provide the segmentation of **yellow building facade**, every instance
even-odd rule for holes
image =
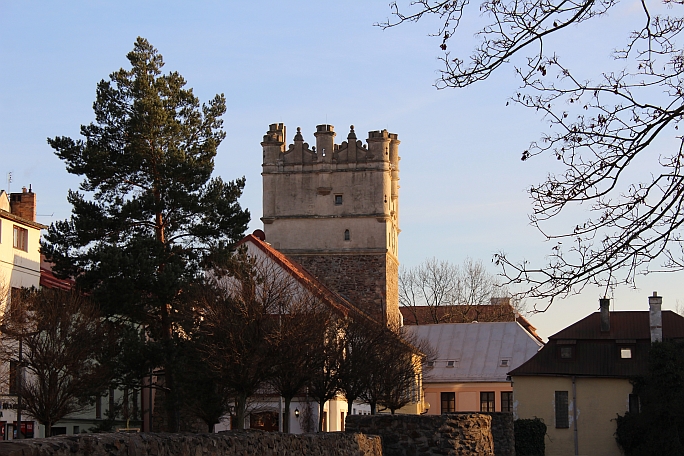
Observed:
[[[610,378],[588,378],[522,376],[513,378],[514,382],[513,408],[516,418],[541,418],[547,426],[546,456],[587,455],[617,456],[622,454],[614,436],[616,429],[616,415],[625,413],[629,406],[629,396],[633,388],[628,379]],[[556,423],[556,392],[568,392],[567,421]],[[575,434],[577,439],[577,453],[575,453]]]

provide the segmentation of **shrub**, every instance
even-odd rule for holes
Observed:
[[[543,456],[545,453],[545,437],[547,428],[542,419],[538,418],[532,419],[519,419],[514,421],[515,447],[515,454],[518,456]]]

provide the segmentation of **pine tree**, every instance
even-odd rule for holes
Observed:
[[[78,191],[69,191],[68,200],[73,206],[71,219],[53,223],[41,248],[60,275],[76,277],[78,287],[92,294],[109,314],[119,315],[145,328],[160,353],[164,370],[169,430],[177,430],[177,405],[173,371],[175,322],[188,285],[201,280],[204,268],[210,259],[225,256],[242,236],[249,220],[249,212],[241,208],[238,201],[245,184],[244,177],[228,183],[212,175],[217,148],[225,135],[220,117],[225,111],[225,97],[219,94],[202,106],[179,73],[162,74],[163,58],[148,41],[139,37],[128,56],[131,70],[120,69],[99,83],[94,104],[95,122],[80,128],[83,139],[76,140],[66,137],[47,139],[57,156],[65,162],[68,172],[85,177]]]

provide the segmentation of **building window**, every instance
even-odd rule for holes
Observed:
[[[568,395],[568,391],[555,391],[555,428],[569,428],[569,410]]]
[[[441,392],[441,412],[442,414],[451,412],[455,412],[455,392]]]
[[[480,412],[495,412],[495,392],[480,392]]]
[[[20,250],[28,251],[28,230],[24,228],[15,225],[13,232],[13,247]]]
[[[504,412],[512,412],[513,410],[513,393],[510,391],[505,391],[501,392],[501,411]]]
[[[507,359],[502,359],[500,363],[500,367],[509,367],[509,360]]]
[[[344,240],[346,241],[350,241],[350,232],[347,228],[347,230],[345,230],[344,235]]]
[[[560,350],[560,358],[563,359],[572,359],[573,355],[573,347],[571,346],[561,346],[559,352]]]
[[[457,366],[457,361],[455,360],[448,360],[446,363],[446,367],[451,368],[453,368]]]
[[[334,204],[337,205],[342,205],[343,200],[343,196],[340,194],[336,194],[338,195],[334,195]]]
[[[640,407],[639,396],[635,394],[629,394],[629,399],[628,404],[629,410],[628,410],[630,414],[638,414],[640,411]]]
[[[434,367],[434,361],[427,361],[426,363],[426,367],[430,368]]]
[[[625,359],[631,359],[632,357],[632,349],[629,347],[624,347],[620,348],[620,358]]]

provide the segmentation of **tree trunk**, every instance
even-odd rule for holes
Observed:
[[[236,410],[236,429],[240,430],[244,429],[245,415],[246,402],[246,398],[244,394],[238,394],[236,398],[235,404]]]
[[[283,432],[287,434],[288,433],[290,433],[290,409],[292,397],[284,397],[284,415],[285,416],[281,417],[283,420]]]
[[[45,437],[51,437],[51,433],[52,423],[48,423],[50,422],[46,423],[45,424]],[[21,423],[18,423],[18,428],[17,433],[18,437],[20,432],[21,434]]]
[[[323,418],[325,401],[321,401],[320,403],[319,401],[319,407],[318,428],[318,432],[326,432],[322,429],[323,425]]]
[[[370,407],[370,411],[371,415],[375,415],[376,413],[376,404],[375,402],[371,402],[369,403]]]
[[[356,398],[352,398],[354,399],[346,399],[348,404],[347,409],[347,415],[352,415],[353,409],[353,403]]]
[[[208,427],[208,433],[212,434],[213,432],[214,434],[215,424],[216,423],[211,423],[207,425]]]
[[[173,372],[173,364],[171,359],[173,350],[173,332],[170,314],[170,305],[164,304],[161,310],[162,336],[164,351],[164,381],[166,399],[165,402],[167,418],[168,432],[179,432],[179,424],[177,418],[177,405],[175,384]]]

